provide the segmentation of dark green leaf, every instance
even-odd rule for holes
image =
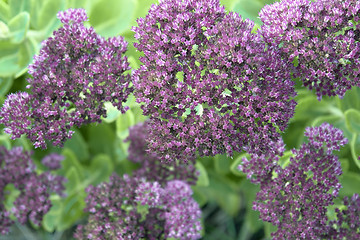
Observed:
[[[7,94],[13,83],[13,78],[10,77],[6,78],[1,78],[0,76],[0,96],[3,96]]]
[[[72,136],[72,138],[66,141],[64,145],[64,148],[67,148],[72,150],[75,154],[80,162],[85,162],[89,160],[89,152],[88,147],[83,137],[80,132],[81,131],[76,131]]]
[[[76,156],[72,150],[68,148],[64,148],[62,152],[62,155],[66,158],[61,162],[62,166],[62,172],[63,170],[65,175],[72,167],[75,167],[77,173],[78,173],[81,180],[84,179],[84,174],[83,176],[84,170],[80,163],[77,159]]]
[[[360,193],[360,175],[353,172],[349,172],[345,174],[343,174],[340,178],[340,183],[342,184],[342,188],[340,190],[339,195],[342,199],[345,196],[351,196],[355,193]]]
[[[231,159],[224,154],[220,155],[216,155],[214,158],[214,161],[215,169],[217,172],[221,174],[225,174],[230,173]]]
[[[92,159],[90,169],[90,177],[91,181],[90,184],[96,185],[100,183],[101,182],[108,180],[110,176],[113,172],[114,171],[114,167],[111,158],[107,155],[103,154],[99,154]]]
[[[92,125],[87,128],[88,138],[88,147],[91,154],[94,155],[102,153],[104,153],[108,155],[112,158],[114,157],[114,145],[113,145],[115,138],[115,134],[111,127],[107,124],[103,123],[102,124],[96,125]]]
[[[245,153],[243,153],[241,154],[235,158],[235,159],[231,165],[230,168],[231,171],[234,175],[243,177],[247,175],[245,174],[238,169],[238,166],[242,163],[242,159],[245,158],[249,158],[249,154]]]

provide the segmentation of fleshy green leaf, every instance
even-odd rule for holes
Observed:
[[[242,159],[245,158],[249,158],[249,154],[245,153],[243,153],[241,154],[235,158],[235,159],[231,165],[230,168],[231,171],[234,175],[243,177],[247,175],[245,174],[238,169],[238,166],[242,163]]]
[[[126,113],[119,116],[116,121],[116,132],[118,137],[123,140],[127,137],[129,132],[128,128],[131,126],[135,125],[135,120],[134,115],[131,109],[126,112]]]
[[[89,153],[88,146],[85,141],[80,132],[81,131],[76,131],[72,136],[72,138],[66,141],[64,145],[64,148],[67,148],[72,150],[75,154],[77,158],[80,162],[85,162],[89,160]]]
[[[214,158],[214,161],[215,169],[218,173],[222,174],[226,174],[230,172],[231,160],[232,159],[228,157],[224,154],[220,155],[216,155]]]
[[[10,31],[11,37],[11,42],[17,44],[17,43],[21,43],[25,39],[27,31],[28,31],[30,22],[30,17],[28,12],[22,12],[20,13],[14,17],[8,22],[8,26]]]
[[[38,25],[37,24],[38,29],[47,29],[47,33],[44,34],[46,35],[50,34],[53,31],[56,26],[60,24],[60,22],[57,18],[57,13],[65,8],[65,1],[63,0],[46,0],[41,6],[38,17],[37,21]]]
[[[351,131],[355,133],[360,134],[360,113],[358,110],[354,109],[350,109],[346,111],[344,115],[345,115],[346,127]]]
[[[32,1],[30,0],[9,0],[9,5],[12,17],[13,16],[15,16],[22,12],[30,12],[31,6]]]
[[[260,2],[252,0],[240,0],[233,6],[233,10],[241,15],[243,19],[250,19],[256,23],[260,25],[261,25],[261,22],[259,18],[258,19],[258,14],[263,6]]]
[[[59,219],[61,215],[63,207],[62,199],[58,196],[54,195],[55,196],[51,196],[50,198],[52,205],[49,212],[46,213],[43,219],[42,224],[42,225],[46,231],[51,232],[53,232],[57,227],[58,223],[60,219]]]
[[[110,176],[113,172],[114,171],[114,167],[112,162],[109,156],[104,154],[98,154],[93,160],[92,158],[90,169],[90,176],[91,182],[90,184],[96,185],[100,183],[101,182],[108,180]]]
[[[10,19],[11,15],[11,13],[9,5],[4,2],[5,1],[0,1],[0,21],[6,22]]]
[[[11,77],[16,74],[19,70],[20,69],[18,65],[18,55],[16,52],[15,54],[9,55],[5,57],[1,57],[0,60],[0,77]]]
[[[66,173],[65,177],[67,180],[66,184],[65,182],[66,192],[71,194],[77,192],[81,187],[81,181],[79,177],[78,171],[77,171],[76,167],[72,166]]]
[[[88,137],[88,147],[91,154],[94,155],[102,153],[104,153],[108,155],[112,158],[114,157],[114,145],[113,145],[115,138],[115,134],[113,130],[108,124],[102,123],[103,124],[89,126],[87,129]]]
[[[195,165],[196,168],[199,172],[200,173],[197,181],[196,186],[203,186],[205,187],[209,185],[209,180],[207,172],[205,168],[202,164],[201,162],[197,161]]]
[[[1,78],[0,76],[0,96],[5,96],[11,87],[13,83],[13,78],[7,77],[9,78]]]
[[[66,198],[63,202],[63,206],[57,229],[58,231],[62,231],[69,228],[70,227],[76,223],[84,214],[83,210],[85,206],[86,205],[84,200],[85,196],[85,192],[84,191],[80,191],[80,192],[72,194]]]
[[[83,176],[84,170],[80,163],[76,157],[76,156],[72,150],[68,148],[64,148],[62,152],[62,155],[65,157],[63,161],[61,162],[62,166],[62,171],[66,172],[64,174],[68,171],[73,167],[75,167],[76,170],[79,175],[80,179],[82,179],[85,177]]]
[[[355,193],[360,193],[360,183],[360,175],[353,172],[349,172],[341,176],[340,177],[340,183],[342,184],[342,188],[340,189],[339,196],[342,197],[347,196],[351,196]]]
[[[354,133],[351,139],[350,144],[351,154],[354,162],[360,169],[360,159],[359,161],[360,146],[359,135],[355,133]]]
[[[134,12],[136,9],[136,0],[109,0],[105,3],[102,1],[97,1],[92,7],[91,11],[89,15],[90,24],[93,26],[97,33],[105,37],[114,36],[129,28],[131,24],[134,17]]]

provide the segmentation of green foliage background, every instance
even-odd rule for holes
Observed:
[[[67,198],[63,199],[52,195],[53,208],[45,217],[40,227],[15,225],[11,236],[1,236],[0,239],[70,239],[75,225],[86,221],[86,215],[83,211],[86,186],[106,181],[113,171],[119,174],[129,173],[138,166],[127,160],[127,143],[122,142],[128,136],[128,128],[146,119],[132,96],[127,103],[131,109],[122,116],[113,106],[107,106],[108,116],[100,125],[89,125],[77,130],[72,139],[68,141],[62,149],[50,146],[47,150],[34,150],[31,143],[25,138],[12,141],[1,129],[0,144],[10,148],[16,145],[22,145],[25,149],[34,151],[34,158],[40,172],[45,170],[40,161],[43,156],[51,152],[58,152],[65,156],[62,166],[56,173],[65,176],[68,180],[66,187]],[[25,91],[28,64],[32,61],[33,56],[39,52],[41,42],[48,37],[60,26],[60,22],[56,17],[57,12],[69,8],[86,8],[90,20],[88,24],[94,27],[97,33],[105,37],[121,35],[129,42],[127,55],[133,68],[138,68],[140,63],[138,59],[140,55],[133,46],[134,39],[131,27],[136,25],[136,18],[145,16],[150,6],[158,1],[152,0],[0,0],[0,103],[1,105],[9,92]],[[232,158],[221,155],[210,158],[197,159],[197,167],[201,174],[196,186],[193,187],[194,197],[203,208],[204,239],[237,239],[241,240],[269,238],[272,227],[259,220],[258,213],[252,210],[252,203],[259,186],[252,185],[237,168],[246,153],[238,153]],[[297,102],[296,113],[283,137],[288,149],[299,146],[303,141],[303,134],[305,127],[319,125],[324,122],[328,122],[343,130],[350,143],[339,152],[344,174],[341,178],[342,188],[340,197],[351,195],[356,192],[360,194],[360,162],[358,158],[360,151],[360,88],[354,88],[346,93],[344,99],[324,97],[320,102],[313,93],[304,88],[297,82]],[[237,12],[245,18],[249,18],[261,25],[257,12],[266,4],[271,4],[274,0],[221,0],[227,10]],[[7,196],[6,205],[10,209],[17,190],[9,188],[11,194]],[[285,164],[291,154],[289,150],[282,159]],[[334,216],[333,206],[329,211],[329,215]]]

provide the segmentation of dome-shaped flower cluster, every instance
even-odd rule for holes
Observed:
[[[261,21],[264,23],[261,28],[261,33],[267,43],[281,49],[282,54],[289,62],[293,62],[297,65],[294,75],[302,80],[304,86],[310,89],[314,89],[319,99],[324,95],[331,96],[337,95],[341,97],[353,86],[360,86],[360,29],[360,2],[356,0],[319,0],[315,1],[305,0],[284,0],[264,7],[259,14]]]
[[[293,150],[294,157],[290,157],[290,162],[283,168],[279,165],[273,168],[273,172],[269,173],[268,181],[262,181],[256,200],[254,203],[254,209],[260,212],[260,218],[277,226],[277,231],[271,234],[276,239],[324,239],[321,237],[329,231],[328,220],[326,213],[328,206],[333,204],[333,200],[337,197],[341,186],[338,179],[342,172],[340,163],[337,156],[332,153],[332,151],[347,143],[341,131],[326,123],[318,127],[307,128],[305,135],[308,137],[308,143],[305,143],[298,149]]]
[[[200,239],[201,223],[200,225],[201,212],[198,204],[191,198],[192,190],[188,184],[179,180],[171,180],[163,187],[157,182],[149,182],[142,178],[131,177],[127,175],[120,177],[116,175],[112,175],[109,182],[103,183],[95,187],[91,186],[87,188],[88,196],[86,199],[87,206],[85,211],[90,213],[88,222],[85,226],[79,225],[75,236],[76,239],[145,239],[153,240],[174,238],[184,240]]]
[[[255,148],[260,151],[267,150],[269,142],[279,138],[279,133],[285,129],[288,121],[293,115],[295,103],[291,98],[295,95],[287,64],[282,61],[276,49],[265,45],[261,37],[252,33],[254,25],[251,21],[242,19],[237,13],[226,13],[217,0],[180,1],[172,0],[165,0],[151,7],[147,16],[138,20],[138,27],[133,28],[137,41],[134,46],[145,54],[140,60],[143,64],[134,74],[135,95],[142,106],[145,115],[150,116],[149,149],[168,161],[179,159],[187,160],[194,158],[197,151],[200,155],[214,155],[222,153],[232,155],[233,151],[242,151],[244,147]]]
[[[101,121],[101,117],[106,117],[105,102],[110,102],[124,113],[126,109],[123,105],[131,91],[130,82],[130,76],[124,73],[129,69],[129,64],[124,54],[127,44],[122,37],[114,37],[106,40],[95,32],[93,28],[86,28],[82,23],[88,19],[84,9],[70,9],[57,15],[64,25],[53,33],[53,36],[43,42],[39,55],[35,56],[34,63],[29,66],[29,73],[32,77],[28,79],[30,93],[18,93],[9,95],[0,113],[0,123],[5,124],[5,132],[11,134],[13,139],[18,138],[21,134],[26,134],[36,147],[46,148],[45,139],[50,140],[55,145],[61,146],[73,133],[70,129],[73,125],[80,126],[84,124]]]
[[[56,193],[62,196],[64,188],[63,184],[65,180],[63,177],[53,175],[49,172],[44,172],[39,175],[35,172],[35,165],[32,160],[30,152],[23,151],[22,147],[14,147],[14,149],[8,150],[1,146],[0,149],[0,234],[7,234],[10,226],[15,222],[11,219],[11,215],[15,216],[18,222],[25,225],[30,220],[33,224],[38,225],[40,224],[44,215],[50,210],[51,204],[49,197],[51,193]],[[6,210],[3,202],[7,194],[5,190],[10,183],[20,192],[14,203],[14,207],[10,210]]]

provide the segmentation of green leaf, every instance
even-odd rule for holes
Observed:
[[[14,206],[14,202],[20,194],[21,192],[11,183],[12,184],[7,184],[3,190],[2,191],[4,194],[3,204],[4,204],[6,210],[11,211],[11,210]]]
[[[0,21],[0,39],[1,41],[6,40],[8,40],[10,37],[10,31],[7,25],[8,24],[6,24],[2,21]]]
[[[72,150],[75,154],[77,158],[80,162],[84,162],[88,161],[90,157],[88,147],[83,137],[80,132],[81,131],[76,131],[72,136],[72,138],[66,141],[64,145],[64,148],[67,148]]]
[[[345,174],[344,173],[341,177],[340,175],[340,182],[342,185],[342,187],[339,192],[339,195],[341,198],[345,196],[351,196],[355,193],[360,193],[360,184],[358,184],[360,181],[360,175],[353,172],[349,172]]]
[[[359,135],[355,133],[354,133],[351,139],[350,144],[351,154],[354,162],[358,167],[360,170],[360,164],[359,155],[360,151],[359,151],[360,146]]]
[[[106,102],[104,105],[105,108],[107,112],[107,117],[102,119],[106,122],[109,123],[114,122],[122,113],[117,108],[113,106],[111,102]]]
[[[64,160],[61,162],[63,174],[65,175],[72,167],[75,167],[77,173],[78,173],[81,180],[84,179],[84,175],[83,174],[84,170],[80,163],[76,157],[76,156],[72,150],[68,148],[64,148],[62,152],[63,157],[64,155]]]
[[[80,189],[81,189],[81,181],[79,177],[79,174],[76,167],[72,166],[66,173],[65,177],[67,180],[66,184],[65,182],[66,192],[70,194],[75,193]]]
[[[40,29],[47,29],[47,31],[46,35],[52,32],[56,26],[60,24],[60,22],[57,18],[57,13],[65,8],[65,1],[63,0],[46,0],[41,6],[38,17],[37,22],[37,28]]]
[[[347,91],[342,99],[341,99],[338,97],[334,98],[336,99],[340,109],[344,112],[349,109],[354,108],[352,109],[360,110],[360,88],[358,87],[353,87],[352,89]]]
[[[11,17],[11,13],[9,5],[4,2],[5,1],[0,1],[0,21],[7,22]]]
[[[131,126],[135,125],[135,118],[133,113],[131,109],[126,112],[126,113],[119,116],[116,121],[116,132],[118,137],[123,140],[128,136],[128,132],[129,132],[128,128]]]
[[[203,186],[205,187],[209,185],[209,180],[207,172],[205,168],[202,164],[201,162],[197,161],[195,165],[196,168],[199,172],[200,173],[197,181],[196,186]]]
[[[297,99],[298,103],[295,109],[295,113],[293,119],[292,117],[291,122],[310,120],[323,115],[330,114],[332,113],[330,109],[331,106],[327,102],[323,101],[318,101],[316,97],[317,96],[311,95],[309,96],[305,96],[301,98]],[[341,114],[341,112],[339,109],[339,114]]]
[[[59,220],[57,229],[58,231],[62,231],[67,229],[74,225],[80,218],[84,216],[84,212],[83,210],[86,205],[84,200],[86,195],[84,191],[83,191],[76,193],[72,194],[66,198],[63,202],[63,206],[60,219]]]
[[[0,146],[5,146],[7,150],[11,149],[11,147],[10,138],[8,134],[1,134],[0,137]]]
[[[290,158],[294,156],[294,155],[291,150],[286,150],[288,151],[285,151],[282,157],[281,156],[278,162],[279,165],[283,168],[285,168],[290,162]]]
[[[45,214],[42,223],[42,225],[46,231],[51,232],[52,232],[56,229],[59,222],[63,207],[62,199],[58,196],[55,195],[50,197],[50,199],[52,204],[52,208],[51,206],[50,211]]]
[[[205,194],[196,186],[192,186],[193,193],[192,198],[198,203],[200,207],[204,206],[208,201],[208,199],[206,195],[207,194]]]
[[[220,0],[220,4],[224,6],[225,6],[226,10],[231,11],[233,10],[235,6],[240,0]]]
[[[0,77],[11,77],[16,74],[19,69],[20,69],[18,65],[18,55],[17,53],[15,54],[9,55],[5,57],[1,57],[0,60]]]
[[[226,154],[221,154],[223,155],[216,155],[214,158],[214,162],[215,170],[220,174],[225,174],[230,173],[231,159],[232,158],[227,157]]]
[[[346,126],[350,131],[355,133],[360,134],[360,111],[359,111],[355,109],[350,109],[346,111],[344,115],[345,115]]]
[[[264,5],[260,3],[260,2],[252,0],[240,0],[234,5],[233,10],[241,15],[243,19],[250,19],[256,23],[260,25],[262,24],[259,18],[258,19],[258,14]]]
[[[20,69],[15,76],[15,78],[17,78],[26,73],[27,71],[27,67],[32,61],[34,56],[37,51],[38,47],[38,43],[33,39],[31,38],[27,38],[23,43],[20,48],[19,53],[19,66],[21,67],[21,71]]]
[[[9,0],[9,5],[12,17],[13,16],[15,16],[22,12],[30,12],[31,6],[32,1],[30,0]]]
[[[0,76],[0,96],[5,96],[7,94],[13,83],[13,81],[14,79],[10,77],[6,78],[1,78]]]
[[[107,155],[103,154],[99,154],[91,161],[90,172],[91,184],[96,185],[100,183],[101,182],[108,180],[110,176],[113,172],[114,171],[114,167],[111,158]]]
[[[26,36],[26,34],[29,28],[30,20],[30,16],[28,12],[21,12],[10,20],[8,24],[11,36],[11,42],[17,44],[23,42]]]
[[[114,144],[113,144],[116,136],[113,130],[108,124],[104,123],[103,123],[96,126],[92,125],[90,126],[86,129],[88,134],[88,146],[91,154],[94,155],[102,153],[104,153],[108,155],[112,158],[114,157]]]
[[[241,154],[235,158],[235,159],[231,165],[230,168],[231,171],[234,175],[244,177],[246,176],[246,174],[242,172],[238,169],[238,166],[242,163],[242,159],[245,158],[249,158],[250,156],[250,155],[246,153],[243,153]]]
[[[105,37],[115,36],[129,28],[130,28],[132,21],[134,17],[134,12],[136,9],[136,0],[107,0],[105,4],[103,1],[97,1],[92,7],[89,17],[90,22],[91,26],[93,26],[97,33]]]

